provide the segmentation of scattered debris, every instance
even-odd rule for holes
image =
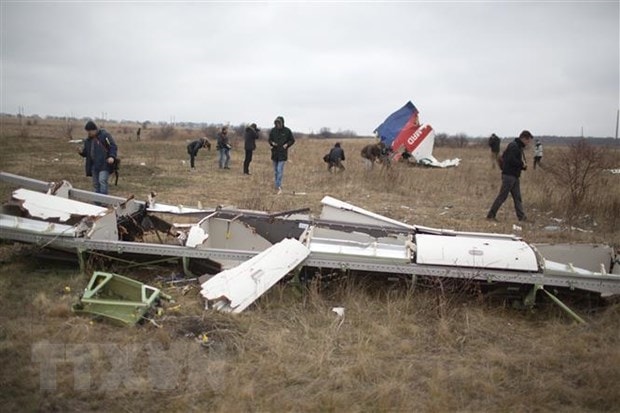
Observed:
[[[223,311],[241,312],[287,274],[298,267],[336,272],[361,271],[391,277],[398,275],[413,278],[458,279],[478,282],[492,287],[504,284],[551,287],[594,292],[606,296],[620,294],[620,263],[612,250],[610,259],[585,248],[569,247],[569,255],[555,256],[547,248],[539,250],[516,235],[457,231],[413,225],[384,216],[330,197],[323,197],[320,217],[308,215],[308,208],[274,213],[221,207],[209,210],[156,203],[154,193],[144,202],[74,189],[67,183],[50,183],[0,172],[0,180],[26,188],[16,190],[0,216],[0,239],[35,244],[42,248],[77,253],[81,263],[83,254],[91,254],[132,266],[179,260],[187,277],[198,278],[208,305]],[[76,311],[97,313],[129,323],[135,323],[149,308],[141,295],[120,299],[99,284],[116,286],[121,278],[100,276],[87,289]],[[191,224],[169,224],[154,213],[197,218],[199,222]],[[159,242],[148,242],[145,236],[154,231]],[[587,268],[581,268],[582,257],[592,257]],[[150,299],[156,292],[151,287],[144,286],[149,293],[143,296]],[[545,226],[545,230],[562,230],[559,226]],[[513,226],[513,232],[523,231],[520,226]]]

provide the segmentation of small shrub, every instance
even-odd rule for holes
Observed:
[[[546,168],[556,185],[555,189],[559,191],[559,198],[563,212],[567,220],[572,223],[577,216],[585,211],[587,202],[590,198],[594,188],[599,186],[600,181],[607,166],[608,161],[603,149],[595,147],[583,139],[574,144],[570,145],[566,153],[556,155],[547,162]]]
[[[152,138],[158,140],[167,140],[171,138],[175,135],[176,132],[174,126],[173,126],[169,124],[164,124],[166,125],[163,125],[158,129],[152,132],[151,135]]]

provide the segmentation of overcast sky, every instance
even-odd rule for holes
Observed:
[[[419,110],[421,122],[431,124],[436,131],[452,134],[515,136],[524,128],[536,135],[580,136],[583,127],[584,136],[614,136],[620,91],[620,1],[560,1],[394,2],[105,2],[1,1],[1,112],[16,114],[21,106],[26,114],[87,117],[121,120],[226,123],[256,122],[262,128],[271,128],[275,117],[282,114],[291,130],[307,133],[327,127],[333,131],[348,130],[368,136],[389,114],[411,100]]]

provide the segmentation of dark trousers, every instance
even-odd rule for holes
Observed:
[[[253,150],[247,150],[246,148],[245,153],[245,158],[243,164],[243,173],[245,174],[249,174],[249,166],[252,160],[253,152]]]
[[[519,178],[509,175],[502,174],[502,185],[498,194],[487,215],[488,218],[495,218],[498,211],[507,198],[510,193],[513,199],[516,213],[518,219],[522,220],[526,218],[522,203]]]
[[[533,169],[536,169],[537,164],[539,167],[540,165],[540,164],[542,157],[538,156],[535,156],[534,158]]]
[[[195,157],[197,155],[193,154],[190,154],[190,164],[191,168],[194,168],[195,166],[195,161],[194,163]]]
[[[344,165],[342,164],[341,160],[339,160],[332,162],[330,161],[328,164],[328,171],[331,172],[332,172],[332,168],[336,168],[340,171],[344,171],[345,169]]]

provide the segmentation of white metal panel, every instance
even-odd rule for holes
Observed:
[[[323,206],[320,217],[322,219],[353,223],[397,227],[410,230],[414,230],[414,227],[401,222],[369,211],[345,202],[341,201],[329,196],[325,196],[321,202]]]
[[[27,210],[32,217],[44,219],[57,219],[63,222],[68,220],[73,216],[103,216],[109,212],[107,208],[97,206],[73,200],[24,189],[19,189],[14,191],[12,196],[15,200],[22,201],[22,207]]]
[[[87,238],[95,240],[105,240],[114,241],[118,240],[118,231],[116,215],[113,211],[94,220],[90,229],[86,231],[85,236]],[[81,225],[83,222],[90,222],[90,218],[83,218]]]
[[[241,222],[218,218],[211,216],[206,219],[201,221],[198,225],[209,235],[206,241],[203,245],[208,248],[220,248],[238,250],[262,251],[270,247],[273,244],[258,234],[251,228]]]
[[[407,244],[407,240],[403,237],[373,237],[365,233],[340,231],[314,227],[303,235],[301,239],[313,253],[325,253],[353,257],[372,257],[377,259],[404,262],[409,262],[412,256]]]
[[[606,272],[597,271],[591,271],[587,269],[576,267],[570,263],[562,263],[549,260],[545,260],[545,266],[544,271],[545,275],[570,275],[593,276],[598,276],[606,274]],[[618,276],[612,275],[608,275],[610,278]]]
[[[59,236],[74,237],[75,235],[75,227],[73,226],[56,223],[52,223],[14,216],[4,214],[0,214],[0,230],[11,229],[19,229],[28,232]]]
[[[245,309],[282,278],[306,259],[310,252],[303,244],[294,239],[285,239],[247,261],[234,268],[221,272],[202,284],[202,295],[207,299],[207,309],[210,303],[213,308],[221,311],[239,313]]]
[[[208,239],[208,235],[204,229],[197,225],[192,225],[189,230],[185,244],[185,246],[190,247],[195,247],[201,245]]]
[[[473,237],[490,238],[499,238],[506,239],[521,240],[521,238],[513,234],[505,234],[489,233],[477,232],[457,231],[449,229],[442,229],[423,226],[418,225],[414,225],[415,229],[417,233],[424,233],[433,235],[466,236]]]
[[[526,243],[522,241],[504,239],[461,236],[447,236],[424,234],[418,234],[414,237],[417,248],[416,260],[417,264],[446,265],[464,267],[491,268],[513,270],[538,271],[538,266],[534,250]]]
[[[600,272],[602,265],[606,272],[610,272],[610,268],[614,255],[613,248],[608,245],[600,244],[565,244],[535,244],[533,245],[546,260],[569,263],[577,267],[596,272]]]
[[[210,212],[203,209],[188,207],[181,205],[171,205],[159,203],[153,203],[147,207],[147,211],[150,212],[162,213],[177,214],[181,215],[186,214],[206,212]]]
[[[308,245],[312,253],[325,253],[334,254],[342,256],[353,256],[370,257],[387,260],[396,260],[406,262],[410,260],[409,250],[403,245],[384,244],[376,242],[361,243],[361,242],[313,237],[310,241]]]

